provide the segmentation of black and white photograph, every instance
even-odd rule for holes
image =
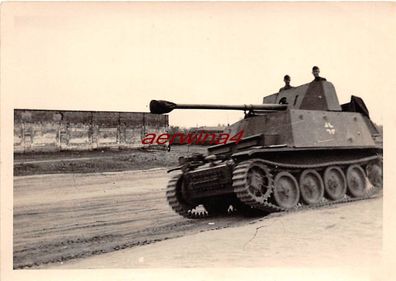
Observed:
[[[393,135],[395,119],[389,116],[394,112],[396,29],[396,2],[16,2],[1,2],[1,276],[3,280],[88,280],[154,280],[242,280],[256,278],[271,280],[392,280],[395,264],[392,210],[392,144],[383,137]]]

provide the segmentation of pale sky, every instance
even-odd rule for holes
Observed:
[[[148,111],[148,104],[151,99],[162,99],[183,103],[260,104],[264,96],[278,91],[283,85],[283,75],[290,74],[294,87],[312,81],[311,67],[318,64],[322,75],[335,85],[341,103],[348,102],[351,94],[362,97],[369,109],[373,120],[380,124],[383,120],[382,112],[384,98],[395,95],[396,3],[178,3],[70,3],[3,3],[1,13],[1,67],[2,101],[6,100],[13,108],[75,110]],[[235,122],[244,115],[241,111],[221,112],[184,110],[170,113],[170,124],[183,126],[210,125]]]

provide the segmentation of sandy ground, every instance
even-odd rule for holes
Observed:
[[[216,225],[209,225],[207,221],[187,220],[174,213],[167,204],[165,196],[165,189],[169,176],[164,169],[150,169],[152,170],[86,174],[41,175],[18,177],[14,177],[14,268],[37,266],[43,264],[90,256],[125,248],[138,246],[184,235],[226,226],[242,224],[247,222],[234,216],[218,219]]]
[[[164,167],[169,168],[177,166],[179,157],[191,155],[193,153],[206,153],[207,146],[185,145],[174,145],[169,152],[163,147],[148,147],[136,149],[120,150],[112,150],[74,151],[49,152],[35,153],[18,153],[14,154],[14,176],[20,176],[44,174],[85,173],[119,171],[137,170]]]
[[[380,219],[382,207],[382,199],[378,199],[368,202],[362,202],[321,210],[315,210],[264,219],[244,226],[234,227],[191,235],[154,244],[74,261],[62,265],[54,264],[47,268],[136,268],[159,267],[243,267],[312,266],[316,267],[329,266],[347,266],[367,268],[379,264],[381,260],[381,237],[382,224]]]
[[[275,214],[262,218],[242,218],[237,216],[200,220],[190,220],[179,217],[168,207],[164,194],[169,176],[163,168],[153,170],[86,174],[39,175],[14,178],[14,268],[121,268],[166,267],[266,266],[291,265],[349,265],[366,266],[378,263],[381,259],[382,229],[382,198],[287,214]]]

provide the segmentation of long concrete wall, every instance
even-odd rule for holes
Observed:
[[[20,153],[46,151],[79,150],[89,150],[105,148],[134,148],[142,146],[141,141],[147,133],[161,133],[165,132],[168,126],[168,115],[157,115],[149,113],[135,112],[111,112],[77,111],[37,110],[14,109],[14,153]]]

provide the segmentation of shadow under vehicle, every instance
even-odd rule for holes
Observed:
[[[243,130],[244,136],[241,141],[209,146],[207,155],[199,154],[180,159],[179,173],[170,179],[166,192],[167,200],[174,211],[187,218],[195,218],[226,213],[231,209],[246,213],[258,210],[266,212],[283,211],[363,199],[374,196],[382,187],[382,147],[378,130],[370,119],[368,111],[362,99],[353,95],[349,103],[340,105],[333,84],[326,81],[315,81],[265,97],[262,105],[204,105],[176,104],[171,102],[154,100],[150,102],[150,112],[160,114],[168,113],[174,109],[198,109],[241,110],[245,111],[245,118],[227,127],[224,133],[235,134]],[[202,205],[206,211],[199,211]]]

